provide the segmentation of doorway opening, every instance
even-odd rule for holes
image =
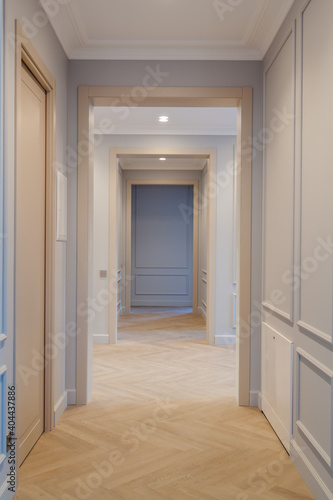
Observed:
[[[216,196],[207,196],[208,179],[216,177],[216,149],[140,148],[110,148],[109,191],[109,260],[108,264],[110,297],[108,307],[108,328],[109,338],[107,342],[117,343],[117,325],[120,309],[124,309],[129,315],[133,285],[131,268],[132,258],[132,186],[161,186],[180,187],[191,186],[193,191],[193,214],[186,204],[178,203],[176,209],[179,214],[180,229],[188,226],[185,222],[191,222],[193,237],[193,254],[192,305],[194,314],[201,313],[206,322],[207,342],[213,345],[215,341],[215,301],[210,298],[215,296],[216,259]],[[137,170],[134,179],[133,163],[128,160],[135,158],[144,164],[149,161],[152,166],[157,163],[162,155],[171,166],[169,170],[156,171]],[[173,169],[173,165],[182,165],[191,163],[193,170],[182,171]],[[183,272],[182,280],[187,282]],[[144,284],[147,285],[147,277]]]
[[[138,106],[152,107],[161,106],[169,107],[186,106],[238,107],[237,160],[238,179],[237,187],[237,281],[236,333],[237,337],[236,351],[237,365],[237,399],[239,404],[249,405],[250,397],[250,337],[251,327],[250,316],[251,240],[251,170],[252,160],[251,147],[252,127],[252,89],[247,87],[240,88],[161,88],[145,89],[145,97]],[[114,106],[125,107],[129,97],[134,90],[129,87],[79,87],[79,120],[78,149],[79,153],[78,188],[78,261],[77,300],[78,304],[85,302],[87,297],[91,296],[92,230],[93,175],[94,155],[93,118],[94,106]],[[83,314],[77,314],[77,325],[80,335],[77,340],[77,384],[77,403],[86,404],[90,398],[92,387],[92,338],[88,334],[87,317]],[[110,198],[113,197],[117,179],[111,179],[111,172],[117,169],[110,169]],[[87,131],[89,131],[89,148],[83,150],[82,145],[87,143]],[[212,210],[209,219],[209,225],[217,212]],[[116,307],[110,306],[111,315],[117,314]],[[110,259],[116,259],[116,253],[110,252]],[[209,291],[214,279],[214,274],[209,281]],[[209,259],[210,265],[215,265],[215,259]],[[215,301],[211,300],[211,312],[215,305]],[[213,287],[211,297],[215,297],[215,286]],[[215,252],[215,241],[213,247],[210,252]],[[242,141],[249,147],[242,147]],[[115,154],[113,162],[118,163]],[[109,268],[116,269],[116,265]],[[215,176],[215,186],[217,181]]]

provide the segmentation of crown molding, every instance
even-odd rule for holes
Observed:
[[[116,129],[109,132],[107,131],[103,132],[103,133],[99,131],[98,122],[95,125],[95,135],[195,135],[208,135],[206,136],[215,135],[219,136],[223,135],[232,136],[237,136],[237,130],[235,130],[235,127],[230,126],[212,127],[208,127],[203,128],[197,127],[190,128],[185,126],[177,128],[178,127],[168,128],[162,131],[160,128],[122,127],[123,128],[116,127]]]
[[[59,12],[53,16],[49,16],[49,20],[69,59],[110,60],[240,60],[262,60],[282,23],[295,0],[284,0],[274,1],[261,0],[249,21],[249,27],[242,40],[234,43],[228,42],[175,41],[143,40],[119,40],[115,41],[89,40],[79,11],[74,1],[69,2],[64,5],[59,5]],[[48,0],[39,0],[48,15]]]
[[[145,162],[144,160],[141,162],[137,162],[136,159],[126,158],[119,158],[119,164],[123,170],[166,170],[189,171],[201,171],[206,167],[207,159],[186,161],[185,162],[181,160],[179,162],[175,161],[171,163],[166,162],[162,162],[158,160]]]
[[[256,47],[260,55],[260,59],[263,59],[266,54],[276,35],[291,8],[294,3],[294,0],[280,0],[277,2],[270,2],[267,7],[262,13],[262,17],[255,30],[252,38],[248,39],[252,46]]]
[[[119,46],[117,43],[115,46],[77,48],[73,49],[69,59],[111,60],[260,60],[261,56],[258,50],[243,48],[226,48],[200,47],[198,42],[194,42],[193,47],[191,47],[187,44],[178,46],[169,44],[156,42],[149,47],[139,46],[132,41],[130,45]]]
[[[267,1],[261,0],[257,7],[253,12],[251,17],[248,22],[248,27],[244,35],[243,40],[244,45],[250,47],[253,39],[254,35],[258,29],[258,27],[262,21],[263,16],[268,5]]]

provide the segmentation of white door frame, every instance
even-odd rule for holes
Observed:
[[[53,352],[55,329],[55,292],[54,288],[55,278],[55,190],[56,183],[55,178],[55,96],[56,84],[55,79],[24,32],[20,23],[16,20],[16,108],[17,112],[16,127],[16,162],[20,162],[19,133],[21,101],[21,82],[22,62],[27,66],[33,75],[45,91],[46,95],[46,184],[45,191],[46,209],[45,256],[45,344],[50,348],[48,352]],[[44,374],[45,378],[44,397],[44,432],[51,431],[54,425],[54,390],[53,361],[52,356],[44,356]]]
[[[175,106],[188,107],[238,107],[237,154],[238,175],[237,192],[237,295],[236,355],[237,365],[236,369],[237,397],[238,405],[250,405],[250,386],[251,286],[251,210],[252,142],[252,87],[145,87],[141,89],[145,95],[136,101],[135,106],[156,107],[169,107]],[[77,376],[77,404],[87,404],[92,394],[92,337],[88,333],[88,309],[84,313],[82,307],[92,295],[93,203],[93,173],[94,161],[93,110],[94,106],[112,106],[127,107],[133,96],[137,95],[138,87],[98,87],[80,86],[78,93],[78,222],[77,245],[77,329],[80,333],[77,337],[77,360],[76,364]]]

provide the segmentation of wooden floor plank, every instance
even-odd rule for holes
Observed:
[[[86,406],[68,408],[53,431],[43,435],[20,469],[20,485],[15,500],[43,499],[48,500],[106,499],[119,500],[221,500],[281,499],[308,500],[313,498],[266,419],[257,408],[237,407],[235,399],[235,347],[215,347],[207,345],[204,320],[199,316],[174,309],[170,312],[159,310],[140,311],[121,318],[119,326],[119,343],[115,345],[94,345],[94,387],[92,401]]]

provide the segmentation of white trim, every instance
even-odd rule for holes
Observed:
[[[250,406],[253,407],[257,407],[261,409],[261,395],[260,391],[256,390],[251,390],[250,393]],[[260,396],[260,408],[259,405],[259,394]]]
[[[67,400],[68,396],[67,395],[67,391],[64,391],[60,398],[59,398],[57,402],[54,406],[54,425],[56,425],[65,410],[66,410],[67,406]]]
[[[232,247],[233,269],[233,285],[236,285],[237,275],[237,260],[236,256],[237,248],[237,147],[235,143],[233,146],[233,234]]]
[[[101,344],[107,344],[111,343],[109,341],[110,339],[108,334],[93,334],[93,343],[94,345]]]
[[[233,304],[232,317],[233,319],[232,324],[232,328],[235,329],[236,329],[237,324],[237,295],[234,291],[232,294],[233,298]]]
[[[228,334],[217,334],[219,335],[215,335],[215,345],[236,345],[236,335]]]
[[[293,0],[279,0],[279,2],[265,2],[261,0],[249,20],[248,27],[241,39],[234,42],[226,41],[210,41],[190,40],[185,41],[171,40],[93,40],[89,39],[79,11],[75,6],[74,2],[70,2],[65,5],[60,5],[57,15],[49,16],[50,21],[69,59],[92,59],[96,60],[107,59],[117,60],[121,59],[150,60],[261,60],[270,46],[282,23],[291,7]],[[42,5],[47,4],[47,0],[41,0]]]
[[[237,122],[237,163],[239,167],[239,181],[237,191],[237,273],[237,322],[236,335],[239,341],[236,342],[236,386],[237,404],[245,406],[249,405],[250,389],[250,357],[251,317],[251,251],[252,157],[253,87],[155,87],[146,89],[147,95],[143,104],[148,107],[155,106],[158,97],[160,105],[166,107],[183,105],[224,107],[234,106],[238,107]],[[84,303],[91,294],[92,252],[92,222],[94,142],[90,125],[92,119],[94,106],[123,105],[133,90],[133,87],[91,86],[78,86],[78,178],[77,201],[78,220],[77,235],[77,250],[78,270],[76,284],[77,295],[76,299],[77,305]],[[86,312],[76,315],[77,330],[81,332],[77,338],[76,367],[77,400],[79,404],[87,404],[91,396],[92,388],[92,338],[88,331]],[[214,301],[216,282],[215,272],[216,258],[216,236],[208,247],[208,271],[207,304]],[[208,208],[208,228],[210,236],[216,233],[216,200],[213,196]],[[211,345],[215,340],[215,314],[214,307],[209,307],[206,321]],[[206,148],[211,157],[207,162],[209,179],[216,182],[216,150]],[[88,154],[83,154],[79,146],[82,141],[87,141],[87,130],[90,140]],[[112,320],[109,324],[116,322],[116,307],[110,307]],[[242,141],[247,141],[249,148],[241,148]],[[112,185],[112,196],[117,185],[115,181]],[[155,148],[159,155],[161,149]],[[112,262],[116,263],[116,254]],[[240,342],[240,331],[243,337]],[[108,329],[112,335],[116,333]]]
[[[286,312],[270,303],[266,298],[265,283],[265,269],[266,241],[265,237],[266,233],[266,209],[265,205],[266,191],[266,145],[263,152],[263,162],[262,185],[263,194],[262,199],[262,299],[262,306],[282,319],[288,321],[292,326],[294,321],[294,301],[293,284],[290,285],[290,313]],[[296,118],[296,27],[296,21],[294,20],[290,25],[269,61],[265,66],[264,70],[263,85],[263,127],[266,128],[266,83],[267,73],[271,68],[281,52],[289,38],[292,37],[293,47],[292,60],[293,58],[293,78],[292,82],[293,96],[293,111]],[[293,193],[292,208],[293,226],[292,237],[291,260],[291,274],[295,266],[295,239],[296,217],[295,189],[296,185],[296,119],[294,120],[293,141]]]
[[[199,184],[198,179],[171,179],[166,180],[150,179],[127,179],[126,184],[126,242],[125,275],[131,276],[131,248],[132,202],[131,191],[133,185],[180,185],[193,186],[193,207],[199,206],[198,198],[199,194]],[[184,149],[163,149],[162,154],[160,149],[152,148],[141,149],[133,148],[110,148],[110,182],[112,181],[112,167],[119,156],[134,155],[138,156],[144,154],[145,156],[158,154],[178,156],[192,157],[194,158],[204,156],[209,159],[216,156],[216,149],[202,149],[196,148]],[[197,314],[198,304],[198,270],[199,248],[199,213],[195,210],[193,216],[193,286],[192,303],[188,304],[186,301],[174,303],[170,298],[170,306],[193,306],[193,312]],[[140,300],[131,301],[131,282],[129,279],[126,284],[125,295],[126,293],[126,314],[130,314],[130,305],[136,306],[140,305]],[[115,251],[111,247],[117,243],[110,238],[109,243],[109,267],[112,268]],[[114,325],[112,307],[109,307],[109,325],[116,329],[116,325]],[[115,212],[115,200],[110,197],[110,214]],[[214,229],[213,233],[209,233],[212,239],[216,237]],[[211,338],[207,327],[208,339],[212,339]],[[216,172],[216,161],[213,166]],[[209,201],[209,207],[213,202]],[[112,187],[110,183],[110,190]],[[215,290],[214,295],[215,300]]]
[[[76,405],[76,389],[67,389],[67,405]]]
[[[298,428],[301,432],[303,434],[316,450],[318,453],[327,464],[330,468],[331,466],[331,459],[330,457],[320,445],[318,442],[304,424],[299,420],[298,421],[297,419],[296,424]]]
[[[314,497],[315,498],[325,500],[333,500],[333,495],[315,469],[300,447],[296,442],[295,439],[292,439],[290,444],[291,452],[291,456],[293,463],[303,478]]]
[[[333,462],[332,458],[333,450],[333,429],[332,410],[331,413],[331,426],[330,431],[331,436],[330,449],[330,455],[328,454],[301,420],[300,409],[300,388],[301,384],[300,375],[300,362],[301,358],[304,358],[327,378],[328,378],[331,390],[331,406],[333,399],[333,371],[331,370],[301,348],[296,348],[297,358],[297,363],[296,367],[297,379],[296,385],[297,389],[296,394],[297,394],[296,407],[296,425],[301,432],[307,439],[330,468],[333,470]]]
[[[333,341],[333,337],[331,335],[324,332],[316,328],[301,320],[297,322],[298,327],[302,330],[302,329],[315,336],[328,342],[329,342],[331,345]]]
[[[292,317],[291,315],[285,312],[266,301],[263,301],[262,304],[263,307],[276,315],[280,317],[280,319],[284,319],[288,321],[291,325],[293,324]]]
[[[266,410],[262,410],[268,421],[272,427],[282,443],[286,450],[290,453],[290,432],[284,425],[279,416],[264,395],[261,395],[261,406]]]
[[[182,127],[173,127],[168,125],[168,128],[164,131],[164,135],[185,135],[222,136],[236,136],[237,132],[234,126],[230,126],[226,125],[217,127],[218,126],[202,126],[202,129],[199,125],[195,127],[186,126]],[[113,129],[106,130],[105,132],[97,128],[94,135],[98,136],[105,135],[129,135],[133,134],[138,135],[160,135],[160,129],[155,128],[141,127],[141,125],[139,130],[137,126],[127,126],[124,122],[123,126],[117,124],[117,126]],[[172,170],[186,170],[183,165],[172,164]],[[129,169],[132,170],[133,168],[126,167],[125,169]],[[193,168],[187,168],[190,170],[196,170]]]
[[[297,284],[298,296],[298,320],[297,325],[302,329],[303,329],[319,338],[333,344],[333,332],[326,333],[302,320],[302,287],[303,283],[299,275]],[[300,92],[301,99],[303,103],[304,73],[304,55],[303,51],[304,23],[304,14],[309,5],[311,0],[309,1],[301,12],[300,26],[299,31],[300,29],[301,51]],[[301,189],[299,211],[300,230],[299,253],[299,263],[303,263],[302,254],[303,221],[303,193],[302,189],[303,175],[303,161],[300,161],[300,181]],[[303,104],[302,107],[302,112],[300,118],[300,145],[299,143],[301,159],[303,158],[303,144],[304,140],[303,129]]]
[[[296,351],[300,358],[301,357],[305,358],[308,362],[314,366],[331,380],[331,385],[333,382],[333,371],[331,370],[301,348],[297,347]]]
[[[262,392],[260,391],[258,391],[258,407],[261,412],[262,410]]]

